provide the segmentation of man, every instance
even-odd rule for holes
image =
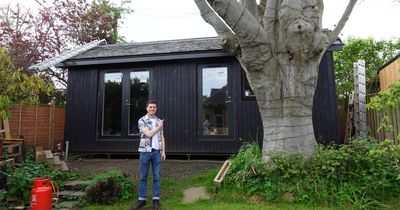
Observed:
[[[139,199],[136,205],[131,209],[136,210],[141,208],[146,205],[146,200],[147,182],[149,167],[151,163],[152,168],[153,180],[153,205],[154,209],[160,209],[160,203],[159,201],[160,197],[160,167],[161,161],[166,160],[165,147],[165,141],[163,133],[163,120],[161,120],[155,115],[157,111],[157,102],[153,100],[149,100],[146,105],[147,114],[138,120],[138,125],[140,133],[140,142],[139,146],[140,158],[140,170],[139,193]]]

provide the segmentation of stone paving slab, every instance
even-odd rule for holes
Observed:
[[[202,187],[196,187],[190,188],[184,191],[183,203],[191,203],[196,201],[200,199],[204,199],[207,200],[211,199],[211,197],[206,191],[204,186],[200,186]]]

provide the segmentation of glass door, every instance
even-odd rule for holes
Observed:
[[[139,136],[138,123],[139,118],[145,115],[146,113],[145,105],[149,98],[150,72],[148,69],[129,69],[131,70],[108,71],[102,72],[100,82],[101,80],[99,95],[99,128],[98,137],[101,139],[122,139],[120,138],[132,139]]]
[[[145,108],[147,102],[149,98],[149,71],[138,71],[134,72],[130,72],[129,89],[129,98],[127,102],[129,115],[128,126],[128,136],[139,136],[138,121],[141,117],[145,115],[147,112]]]

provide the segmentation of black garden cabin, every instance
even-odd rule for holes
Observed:
[[[148,99],[158,100],[158,116],[166,121],[164,131],[166,139],[166,151],[170,154],[235,154],[244,142],[255,140],[262,144],[262,124],[255,97],[254,97],[239,63],[236,58],[222,49],[217,38],[192,39],[126,44],[112,45],[100,45],[56,65],[69,68],[65,130],[65,140],[69,142],[69,151],[77,153],[137,153],[139,141],[137,123],[138,119],[146,113],[145,104]],[[324,143],[339,142],[332,51],[341,48],[340,44],[334,44],[326,53],[320,65],[318,85],[314,100],[313,120],[316,138]]]

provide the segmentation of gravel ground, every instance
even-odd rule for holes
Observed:
[[[90,158],[86,159],[80,158],[75,158],[68,161],[67,164],[70,170],[73,171],[78,172],[84,175],[90,175],[102,173],[110,170],[117,169],[122,171],[135,179],[138,179],[139,173],[139,163],[138,159],[118,159],[96,158]],[[177,180],[181,180],[189,177],[195,175],[199,175],[211,169],[220,168],[224,161],[222,160],[186,160],[168,159],[162,163],[161,168],[161,177],[168,177]]]

